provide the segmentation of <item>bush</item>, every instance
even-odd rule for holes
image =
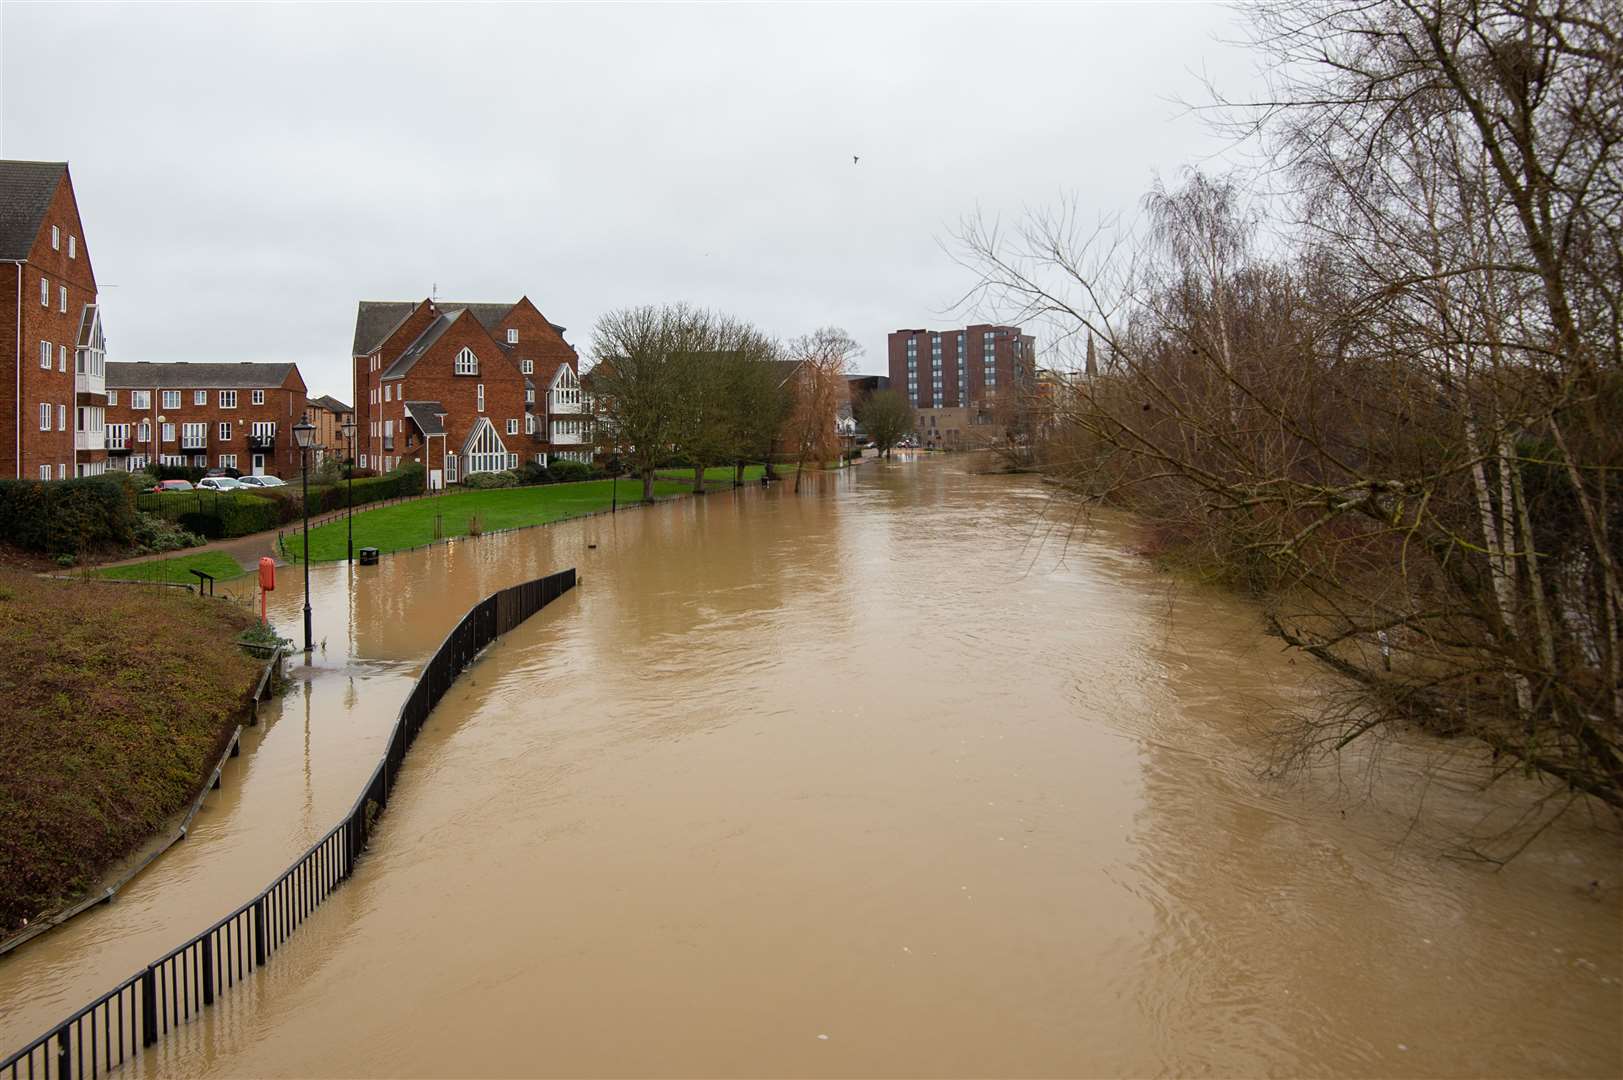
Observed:
[[[205,476],[207,468],[154,464],[146,465],[146,471],[153,473],[158,480],[169,480],[174,479],[190,481],[194,484]]]
[[[137,512],[135,516],[132,542],[138,554],[157,554],[203,544],[203,537],[180,526],[176,523],[156,514]]]
[[[426,471],[420,463],[406,462],[394,471],[381,477],[361,469],[354,470],[354,481],[340,481],[330,486],[311,490],[309,498],[309,513],[315,515],[336,511],[351,505],[355,506],[423,493],[426,489]],[[298,497],[297,491],[292,489],[275,489],[288,490],[296,506]],[[294,517],[300,516],[296,511]]]
[[[555,482],[577,482],[593,478],[595,470],[587,463],[566,459],[553,461],[548,468]]]
[[[343,466],[336,456],[326,456],[313,474],[314,482],[324,485],[332,485],[343,479]]]
[[[507,488],[518,486],[519,478],[515,472],[510,470],[496,473],[477,473],[466,476],[462,481],[462,486],[469,489],[482,490],[486,489]]]
[[[522,486],[526,486],[550,483],[555,479],[548,468],[532,460],[524,463],[515,472],[518,483]]]
[[[135,523],[133,505],[118,478],[104,476],[55,481],[0,480],[0,536],[27,550],[51,555],[76,554],[111,546],[125,547],[130,541]]]

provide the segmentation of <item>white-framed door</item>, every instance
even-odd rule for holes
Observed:
[[[265,455],[256,453],[252,455],[252,475],[257,476],[263,476],[265,473]]]

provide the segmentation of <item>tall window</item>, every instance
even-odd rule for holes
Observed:
[[[62,314],[68,312],[68,301],[67,290],[65,286],[59,286],[59,309]]]
[[[52,406],[48,403],[41,403],[39,407],[40,409],[40,430],[47,431],[51,430]]]
[[[44,464],[39,467],[41,480],[48,481],[52,479],[52,473],[50,464]]]
[[[218,439],[223,442],[231,440],[233,426],[231,422],[220,422],[217,427]]]
[[[70,235],[68,239],[68,254],[70,259],[76,259],[76,236]]]
[[[67,431],[67,408],[65,404],[59,404],[56,406],[57,414],[57,431]]]
[[[206,390],[196,390],[194,393],[194,405],[199,406],[205,406],[208,402],[208,394]]]
[[[260,406],[265,404],[265,391],[262,389],[256,389],[251,392],[251,405]]]
[[[40,281],[41,306],[49,307],[50,303],[50,288],[48,278],[42,277]]]
[[[110,406],[116,406],[118,402],[118,391],[115,389],[109,389],[107,392],[107,404]]]
[[[166,390],[162,392],[162,407],[167,410],[172,409],[179,409],[181,402],[181,392],[177,390]]]
[[[519,432],[519,421],[515,418],[507,419],[507,435],[517,435]]]
[[[460,375],[478,375],[478,362],[477,358],[470,348],[465,347],[455,356],[454,367],[454,373]]]
[[[138,411],[150,410],[150,391],[140,390],[131,390],[131,408]]]
[[[206,446],[206,422],[188,422],[182,425],[182,448],[187,449],[198,449]]]
[[[56,225],[51,225],[51,246],[53,250],[60,250],[60,228]]]
[[[478,433],[467,457],[466,466],[466,473],[471,474],[481,472],[497,472],[507,467],[508,456],[494,426],[485,421],[478,426]]]
[[[383,390],[384,402],[387,403],[391,401],[391,394],[392,388],[390,384],[384,383]]]
[[[508,344],[514,344],[518,343],[519,337],[519,331],[515,328],[509,328],[506,332],[506,340]]]
[[[172,442],[176,441],[176,424],[171,422],[166,422],[161,425],[161,442]]]
[[[40,366],[44,369],[50,370],[52,364],[52,347],[50,343],[46,341],[40,341]]]
[[[485,412],[485,389],[483,384],[477,384],[477,411],[481,412]]]
[[[58,371],[64,373],[68,371],[68,347],[64,344],[58,346]]]
[[[237,390],[220,390],[218,395],[219,407],[223,409],[235,409],[237,406]]]
[[[148,420],[142,420],[138,429],[138,442],[144,445],[150,444],[152,433],[151,422]]]
[[[521,360],[521,372],[526,375],[532,375],[534,372],[534,364],[533,360],[527,359]],[[510,331],[510,333],[516,333],[516,331]]]

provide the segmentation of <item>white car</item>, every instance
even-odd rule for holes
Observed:
[[[273,488],[286,486],[286,482],[277,477],[268,475],[249,475],[241,478],[238,486],[261,488]]]
[[[202,490],[222,491],[236,489],[243,486],[242,482],[234,478],[223,476],[205,477],[197,482],[196,487]]]

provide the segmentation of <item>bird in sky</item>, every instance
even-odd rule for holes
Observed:
[[[852,160],[854,165],[858,164],[860,159],[858,155],[853,155]]]

